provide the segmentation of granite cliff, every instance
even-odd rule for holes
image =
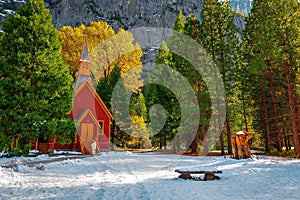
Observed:
[[[204,0],[45,0],[46,7],[49,8],[53,18],[53,22],[56,27],[59,28],[66,25],[77,26],[82,23],[87,24],[92,21],[102,20],[107,22],[116,30],[119,28],[130,29],[140,27],[162,27],[171,28],[179,11],[182,10],[184,15],[195,14],[200,18],[200,14]],[[24,3],[24,0],[0,0],[0,22],[8,15],[12,13],[19,5]],[[253,0],[232,0],[231,7],[244,15],[248,15]],[[241,17],[236,17],[235,22],[237,26],[243,28],[244,26],[244,19]]]
[[[53,23],[58,28],[64,25],[76,26],[82,23],[87,24],[91,21],[96,21],[101,20],[106,21],[115,29],[121,27],[125,29],[130,29],[143,26],[152,27],[172,27],[178,13],[181,9],[186,16],[190,13],[195,13],[199,14],[202,8],[203,0],[75,0],[64,0],[60,1],[54,0],[46,0],[45,2],[46,6],[50,8],[51,13],[53,17]]]

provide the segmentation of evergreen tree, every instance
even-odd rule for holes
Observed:
[[[101,98],[105,104],[108,109],[110,110],[111,108],[111,98],[112,88],[110,84],[109,83],[108,78],[101,78],[98,83],[96,89],[96,90],[98,94]]]
[[[198,151],[198,140],[201,139],[205,156],[208,152],[208,145],[206,139],[206,127],[208,127],[208,121],[210,121],[206,118],[211,116],[203,114],[206,113],[210,113],[210,103],[206,103],[209,98],[205,91],[207,90],[205,82],[195,69],[193,65],[192,67],[189,62],[185,62],[184,67],[180,69],[181,73],[185,75],[185,76],[193,87],[197,95],[198,103],[200,110],[199,117],[200,115],[200,122],[196,122],[199,124],[196,136],[192,139],[190,147],[192,152],[193,153]],[[189,15],[186,20],[184,28],[184,33],[192,38],[197,42],[200,43],[200,26],[201,26],[200,22],[195,15]],[[190,52],[191,57],[194,52]],[[200,58],[194,58],[197,59],[202,59]]]
[[[255,95],[259,91],[266,91],[266,97],[264,92],[261,101],[263,103],[261,109],[264,114],[264,124],[266,132],[265,143],[266,141],[266,150],[270,151],[270,143],[274,142],[276,147],[277,151],[282,151],[283,139],[286,131],[291,131],[293,134],[295,152],[298,157],[300,153],[299,144],[299,131],[297,113],[297,100],[298,98],[296,89],[298,81],[297,76],[299,65],[298,59],[299,55],[299,4],[296,0],[288,1],[265,1],[254,1],[253,8],[251,13],[247,21],[247,25],[244,38],[245,48],[244,52],[251,72],[256,72],[261,76],[261,80],[253,79],[257,84],[252,86],[254,86],[252,98],[259,105],[259,96]],[[268,135],[274,132],[273,140],[272,135]],[[287,120],[288,116],[291,120]],[[272,117],[267,118],[268,115]]]
[[[272,116],[269,112],[269,108],[267,100],[269,97],[268,81],[265,75],[264,65],[260,62],[255,61],[253,58],[255,58],[258,52],[255,46],[258,41],[256,38],[258,37],[257,32],[260,22],[259,15],[262,15],[263,10],[261,8],[263,1],[254,1],[249,17],[246,18],[247,25],[244,32],[243,39],[241,55],[240,72],[239,74],[246,80],[241,83],[242,99],[249,99],[249,105],[254,110],[251,112],[253,115],[255,131],[264,135],[265,144],[265,148],[266,152],[270,152],[270,133],[271,125],[268,116]],[[255,111],[256,111],[257,109],[257,115]]]
[[[186,79],[188,80],[191,85],[194,85],[196,78],[197,73],[193,66],[181,56],[174,53],[170,53],[169,58],[169,66],[178,72]],[[185,142],[185,146],[186,150],[191,149],[191,151],[196,152],[197,150],[198,134],[190,133],[184,133],[184,135],[176,136]],[[182,51],[183,49],[188,50],[188,48],[181,38],[178,34],[175,34],[169,38],[168,46],[172,46],[174,51],[176,48],[178,53],[180,48]],[[183,17],[182,12],[179,12],[173,28],[175,32],[183,33],[183,35],[186,31],[186,22]],[[180,109],[189,109],[187,108],[181,108],[175,106],[184,106],[182,105],[177,105],[178,100],[174,101],[169,101],[174,103],[172,109],[179,114]],[[197,24],[197,19],[195,19],[194,15],[190,15],[187,19],[189,22]],[[199,122],[193,122],[190,120],[191,125],[190,127],[198,125]],[[177,117],[178,120],[182,118],[180,115],[176,116],[176,115],[172,117]],[[180,146],[179,141],[175,141],[177,142],[176,146]],[[176,134],[178,131],[178,127],[172,131],[174,132],[176,129]],[[190,53],[193,54],[193,52]]]
[[[178,14],[174,24],[173,30],[180,33],[183,33],[184,31],[185,22],[184,17],[182,12],[181,10]]]
[[[184,30],[184,34],[186,34],[193,38],[193,39],[199,43],[200,41],[200,26],[201,26],[200,22],[197,18],[196,15],[189,15],[187,18],[187,19],[185,23]]]
[[[23,149],[28,149],[35,138],[68,136],[75,133],[73,121],[65,115],[70,112],[72,107],[73,78],[70,74],[68,66],[64,63],[61,53],[61,45],[58,38],[58,33],[52,23],[52,18],[48,9],[44,8],[44,0],[28,0],[24,6],[20,6],[15,15],[10,15],[3,23],[2,28],[4,32],[0,40],[0,61],[1,65],[0,72],[1,76],[0,81],[0,89],[1,93],[0,102],[0,130],[6,137],[14,140],[16,145]]]
[[[142,92],[140,92],[138,93],[137,102],[137,115],[143,118],[145,122],[147,119],[147,111],[145,103],[145,98]]]
[[[149,138],[149,134],[147,133],[146,124],[147,113],[144,96],[141,92],[133,94],[129,102],[129,106],[123,105],[127,102],[119,102],[125,100],[124,93],[128,92],[125,88],[123,80],[121,77],[121,73],[120,69],[117,64],[108,75],[110,76],[101,78],[100,79],[97,86],[97,92],[104,102],[108,108],[112,113],[117,113],[119,120],[117,125],[115,120],[112,121],[111,128],[111,136],[112,150],[116,144],[121,144],[125,147],[131,141],[132,145],[139,146],[139,147],[144,143],[140,141],[148,142]],[[129,109],[131,120],[127,121],[121,120],[124,118],[120,115],[124,114],[125,109]],[[139,133],[135,130],[136,126],[140,126],[144,133]],[[120,105],[112,107],[112,94],[114,91],[114,103]],[[120,125],[126,130],[121,130],[118,125]],[[123,110],[115,110],[119,108]]]
[[[104,77],[100,79],[97,85],[96,90],[99,95],[109,110],[111,109],[111,99],[113,90],[116,85],[121,78],[120,68],[117,66],[115,66],[112,71],[108,77]]]
[[[120,70],[118,66],[115,66],[110,74],[110,76],[101,78],[100,79],[97,85],[96,90],[98,94],[101,98],[109,110],[112,112],[112,107],[111,103],[112,94],[113,90],[118,82],[121,78],[121,75]],[[113,150],[115,142],[114,140],[117,134],[117,129],[118,129],[116,125],[115,120],[113,120],[111,126],[111,131],[110,136],[111,134],[111,139],[112,147],[111,145],[112,150]]]
[[[222,76],[223,80],[225,84],[226,94],[225,99],[227,104],[226,119],[227,135],[228,153],[231,154],[232,153],[231,140],[231,132],[230,123],[229,108],[228,104],[230,95],[232,90],[231,85],[233,78],[232,79],[233,72],[236,67],[236,63],[238,58],[239,46],[239,41],[237,35],[237,30],[234,24],[234,15],[233,11],[229,7],[230,1],[207,0],[204,4],[201,14],[202,23],[201,24],[201,43],[203,46],[211,56],[216,65],[215,67],[219,70]],[[221,129],[220,119],[218,119],[218,124],[220,133],[221,151],[223,155],[225,153],[224,148],[224,139],[223,132]],[[220,90],[216,84],[216,91]]]
[[[162,85],[153,84],[149,84],[144,87],[143,92],[145,97],[146,103],[146,107],[149,112],[152,105],[158,104],[164,107],[167,115],[165,123],[161,130],[153,136],[152,140],[153,144],[161,149],[166,146],[171,144],[171,142],[174,138],[177,133],[180,122],[180,106],[176,97],[168,88]],[[171,67],[172,63],[172,55],[169,51],[166,43],[163,41],[160,48],[157,53],[156,58],[156,64],[153,73],[158,74],[152,77],[160,77],[160,82],[168,83],[171,76],[171,74],[168,75],[169,72],[166,71],[156,70],[159,66],[159,65],[163,65],[167,67]],[[175,141],[178,143],[173,143],[172,149],[175,153],[179,148],[179,141]],[[158,122],[152,121],[148,122],[154,126],[155,126],[155,123],[161,123],[161,119],[158,118],[161,116],[153,116],[152,119],[157,118]]]

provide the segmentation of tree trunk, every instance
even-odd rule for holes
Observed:
[[[159,138],[159,148],[162,149],[163,145],[163,139],[162,134]]]
[[[178,152],[180,152],[180,138],[176,137],[175,136],[176,140],[176,147]]]
[[[226,113],[226,120],[227,136],[228,150],[228,154],[232,154],[233,153],[232,150],[231,133],[230,122],[229,117],[229,113],[227,108]]]
[[[200,125],[201,127],[199,131],[199,136],[201,136],[202,144],[204,150],[203,154],[206,155],[207,155],[209,151],[208,146],[208,144],[206,138],[205,124],[203,123]],[[197,81],[198,87],[198,103],[200,107],[201,105],[203,104],[203,100],[200,95],[201,95],[202,91],[201,83],[200,81],[202,80],[198,79]],[[202,120],[204,116],[204,113],[201,108],[200,109],[200,120]]]
[[[207,140],[206,135],[205,125],[203,125],[205,124],[201,125],[202,139],[203,152],[205,156],[206,155],[209,153],[209,149]]]
[[[115,120],[112,121],[111,136],[111,148],[112,152],[114,149],[114,143],[115,133],[116,129],[115,131],[116,124],[115,126]]]
[[[221,155],[225,155],[224,139],[224,135],[222,129],[220,132],[220,137],[221,151]],[[219,118],[218,121],[220,121]]]
[[[248,127],[247,116],[245,102],[244,93],[242,88],[242,100],[243,114],[244,121],[245,127],[245,129],[248,133]]]
[[[295,105],[294,100],[293,89],[291,81],[290,69],[289,68],[289,64],[285,59],[284,64],[286,73],[286,77],[288,89],[289,102],[290,112],[292,124],[292,130],[294,142],[294,150],[297,157],[299,157],[300,155],[299,137],[298,133],[297,122],[297,118],[295,110]]]
[[[191,147],[191,152],[193,153],[197,153],[198,138],[197,135],[196,135],[192,142]]]
[[[269,153],[271,148],[270,149],[270,144],[269,129],[269,125],[267,113],[267,107],[265,93],[263,89],[263,86],[261,81],[260,86],[261,93],[262,95],[261,94],[262,102],[262,106],[264,122],[265,130],[265,152]]]
[[[177,147],[176,149],[177,143],[177,141],[175,141],[176,139],[174,136],[171,142],[172,148],[172,150],[171,150],[173,154],[176,154],[177,152]]]
[[[221,117],[222,113],[220,111],[221,106],[220,104],[220,100],[218,96],[216,97],[217,105],[218,121],[218,132],[220,135],[220,139],[221,151],[221,155],[225,155],[224,138],[224,136],[222,128],[223,125],[221,121]],[[219,92],[218,86],[219,85],[215,84],[215,88],[217,92],[217,96],[218,94],[218,90]],[[216,69],[217,71],[216,67],[218,66],[214,65],[215,66],[214,69],[214,74],[216,78],[217,74],[216,76]]]
[[[248,143],[251,137],[249,133],[248,132],[240,131],[238,133],[237,131],[234,135],[233,144],[234,142],[234,158],[239,159],[245,159],[250,157],[251,155],[251,151]]]
[[[291,144],[289,134],[287,138],[288,146],[288,150],[291,150]]]
[[[268,65],[267,73],[269,81],[270,92],[271,96],[272,105],[273,117],[275,131],[276,137],[276,145],[277,151],[281,152],[282,150],[281,140],[281,136],[278,124],[279,124],[278,119],[276,103],[275,94],[274,84],[273,83],[272,72],[269,66]]]
[[[295,109],[295,114],[296,116],[300,116],[299,110],[298,97],[300,99],[298,95],[297,94],[293,94],[295,95],[294,101]],[[298,117],[296,119],[297,123],[298,125],[300,123],[300,117]],[[298,130],[298,133],[300,133],[300,126],[299,125],[297,126]]]
[[[285,150],[288,151],[289,150],[288,137],[288,132],[285,128],[284,133],[284,138]]]
[[[220,101],[217,95],[216,100],[217,102],[218,120],[218,131],[217,131],[220,136],[221,151],[221,155],[225,155],[224,142],[224,137],[222,129],[221,117],[220,108]],[[210,15],[210,22],[209,26],[210,34],[210,50],[212,55],[212,59],[215,63],[217,59],[217,56],[215,52],[215,39],[216,37],[213,32],[213,27],[214,25],[212,21],[213,17],[211,12]],[[218,65],[214,64],[214,78],[216,84],[217,70],[217,66]],[[219,91],[218,86],[219,85],[215,84],[215,89],[218,95],[218,93]]]

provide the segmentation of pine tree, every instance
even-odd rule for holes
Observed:
[[[105,104],[108,109],[111,109],[111,100],[112,88],[110,84],[109,83],[108,78],[101,78],[98,83],[97,86],[96,90],[98,94],[101,98]]]
[[[178,14],[174,24],[173,30],[179,32],[179,33],[183,33],[184,31],[185,22],[184,17],[182,12],[181,10]]]
[[[268,81],[265,75],[265,70],[264,65],[260,62],[255,61],[257,53],[257,49],[255,47],[258,41],[256,38],[259,37],[257,31],[260,23],[260,19],[258,16],[262,14],[263,10],[261,8],[263,1],[254,1],[251,11],[250,15],[246,19],[246,23],[247,25],[244,32],[243,39],[241,55],[240,72],[241,77],[244,77],[242,84],[241,82],[242,99],[248,99],[249,105],[253,108],[252,113],[254,121],[253,123],[255,131],[262,134],[264,136],[265,144],[265,151],[270,153],[270,134],[271,128],[270,119],[267,117],[272,115],[269,112],[269,108],[267,100],[269,97]],[[256,115],[255,111],[258,110]]]
[[[200,41],[200,26],[201,26],[200,22],[197,18],[196,15],[189,15],[187,18],[186,22],[185,23],[184,30],[184,34],[186,34],[193,38],[195,41],[199,43]]]
[[[21,149],[28,149],[33,141],[39,137],[47,137],[70,136],[70,134],[75,134],[75,128],[72,120],[65,115],[71,111],[72,102],[73,80],[68,67],[63,61],[61,53],[61,45],[58,38],[58,32],[52,24],[52,18],[48,9],[44,8],[44,0],[28,0],[24,6],[20,6],[15,15],[9,16],[3,23],[2,27],[4,32],[0,40],[0,63],[2,63],[0,70],[0,89],[1,93],[0,102],[0,130],[6,137],[14,140]]]
[[[192,65],[186,60],[181,56],[174,53],[170,53],[169,60],[169,66],[173,69],[180,73],[181,76],[188,80],[191,85],[195,84],[197,78],[196,74],[198,74]],[[168,44],[168,46],[171,46],[173,50],[179,52],[183,50],[188,50],[185,43],[182,39],[178,33],[185,34],[187,31],[186,25],[187,23],[184,19],[182,12],[179,12],[173,28],[174,32],[179,32],[170,37]],[[198,139],[199,134],[195,135],[192,131],[191,133],[186,133],[176,137],[185,141],[185,146],[186,150],[190,149],[193,153],[197,151]],[[193,16],[195,15],[190,15],[186,20],[191,24],[196,24],[200,22]],[[179,113],[181,108],[186,110],[190,108],[185,107],[185,108],[176,107],[178,100],[172,102],[175,104],[172,107],[173,110]],[[192,122],[192,119],[190,119],[190,129],[193,126],[197,126],[200,122]],[[194,31],[192,28],[193,25],[191,25],[189,30]],[[172,131],[178,132],[178,127]],[[176,146],[179,146],[179,141],[175,141],[177,142]],[[180,117],[182,116],[178,114],[177,118]],[[183,106],[182,104],[178,106]],[[193,52],[190,53],[193,54]],[[173,124],[178,125],[179,124]]]
[[[137,147],[143,147],[148,148],[151,146],[150,141],[150,133],[147,128],[146,126],[147,116],[148,115],[144,96],[142,92],[140,90],[140,92],[136,94],[136,93],[133,94],[129,103],[129,108],[130,116],[132,123],[131,127],[128,130],[133,140]]]
[[[152,128],[155,129],[153,137],[153,141],[154,145],[160,148],[166,147],[174,138],[178,131],[178,127],[180,123],[180,106],[176,97],[168,88],[161,85],[153,84],[149,84],[144,87],[143,92],[145,97],[147,110],[150,110],[151,106],[158,104],[164,107],[166,111],[167,116],[164,125],[160,131],[156,132],[159,126],[162,121],[161,116],[152,116],[150,123]],[[152,74],[156,74],[153,76],[155,80],[158,76],[160,80],[159,82],[169,83],[170,75],[168,70],[163,71],[159,70],[159,65],[163,65],[166,67],[170,67],[173,65],[172,60],[172,53],[170,53],[167,44],[163,41],[160,48],[157,53],[156,58],[156,64]],[[177,144],[173,143],[172,149],[175,153],[179,148],[179,142],[181,141],[176,141]],[[154,120],[157,119],[157,121]]]
[[[261,86],[256,86],[256,91],[262,90],[267,91],[270,101],[264,97],[262,98],[264,115],[268,114],[272,116],[269,121],[265,121],[265,129],[273,127],[275,134],[275,140],[277,151],[282,151],[283,132],[289,129],[293,133],[295,152],[298,157],[300,152],[298,135],[299,131],[297,113],[297,93],[296,89],[297,79],[297,68],[299,64],[298,60],[299,54],[299,4],[296,0],[288,1],[254,1],[253,8],[248,20],[244,40],[245,52],[248,63],[255,71],[259,72],[262,78],[259,82]],[[268,152],[270,147],[269,137],[267,132],[265,141]],[[259,103],[257,96],[253,95],[253,99]],[[291,120],[287,121],[287,117],[286,112]],[[267,80],[268,88],[264,87]],[[269,108],[271,112],[269,114]]]
[[[144,120],[145,122],[147,119],[147,111],[145,103],[145,98],[142,92],[140,92],[138,93],[137,102],[137,112],[138,116],[141,116]]]
[[[198,116],[191,116],[189,122],[189,128],[194,130],[190,132],[186,131],[186,133],[182,135],[178,135],[178,131],[180,127],[178,127],[179,123],[174,123],[173,129],[171,126],[170,132],[177,133],[176,140],[173,144],[174,150],[179,149],[180,143],[179,138],[185,141],[186,148],[191,150],[193,153],[198,151],[198,144],[199,140],[200,132],[202,132],[202,136],[201,140],[204,140],[206,131],[205,128],[209,124],[207,120],[208,115],[204,115],[204,112],[207,111],[207,108],[210,108],[210,104],[206,102],[207,93],[205,93],[206,86],[204,82],[194,66],[182,57],[176,54],[167,51],[167,46],[163,41],[162,47],[159,51],[156,58],[156,63],[166,65],[176,71],[188,81],[197,95],[198,99],[198,106],[201,107],[201,111]],[[178,15],[174,25],[173,30],[177,32],[186,34],[199,43],[199,37],[200,23],[197,19],[195,15],[189,15],[185,23],[183,16],[181,11]],[[180,109],[188,110],[190,105],[178,105],[178,99],[167,100],[168,108],[171,108],[172,112],[168,112],[168,119],[175,118],[173,119],[179,120],[181,116],[180,115]],[[173,50],[177,50],[177,52],[181,52],[177,49],[183,49],[188,52],[190,56],[196,55],[197,53],[187,47],[178,34],[174,34],[169,40],[168,45],[172,46]],[[191,119],[193,118],[199,118],[200,115],[201,122]],[[195,135],[194,132],[196,125],[199,129]],[[208,146],[204,144],[206,153],[208,150]],[[175,134],[171,134],[171,139],[175,138]],[[192,57],[197,61],[199,58]],[[168,94],[167,92],[163,92],[164,94]],[[184,92],[182,92],[183,97],[184,96]],[[172,95],[168,96],[172,98]],[[199,125],[200,122],[201,127]]]
[[[202,78],[194,68],[194,66],[191,66],[188,62],[184,62],[184,66],[178,69],[188,80],[193,87],[197,95],[198,103],[200,110],[199,117],[200,115],[200,120],[198,128],[197,133],[191,142],[190,148],[193,154],[194,153],[198,151],[198,141],[201,135],[201,139],[204,149],[205,156],[208,152],[208,146],[206,140],[206,136],[207,116],[209,116],[203,113],[209,110],[210,104],[206,104],[203,102],[207,101],[208,95],[207,97],[205,92],[206,88],[204,80]],[[194,40],[199,43],[200,43],[200,26],[201,26],[200,22],[195,15],[189,15],[186,20],[184,28],[184,34],[188,35],[189,36]],[[190,52],[191,55],[193,55],[193,52]]]
[[[229,7],[230,1],[224,1],[220,2],[217,0],[209,0],[205,1],[201,15],[202,22],[201,25],[201,43],[203,46],[211,56],[216,65],[215,67],[219,70],[222,76],[226,90],[226,94],[225,98],[227,105],[226,117],[227,135],[228,153],[231,154],[232,153],[231,140],[231,131],[230,124],[229,107],[228,105],[229,99],[232,89],[230,84],[233,80],[232,75],[233,71],[236,67],[236,63],[238,58],[239,46],[239,40],[237,36],[237,30],[234,24],[234,15],[233,11]],[[221,150],[223,155],[225,153],[224,148],[224,138],[223,133],[221,129],[220,119],[218,119],[218,123],[220,134]],[[216,84],[216,91],[220,90]]]
[[[98,83],[96,89],[96,90],[98,94],[104,102],[108,109],[112,112],[112,101],[111,103],[112,94],[113,90],[118,82],[121,78],[121,75],[120,70],[118,66],[115,66],[110,74],[110,76],[101,78]],[[115,139],[115,138],[117,134],[117,128],[115,120],[113,120],[111,126],[111,139],[112,147],[111,145],[112,150],[114,149]]]

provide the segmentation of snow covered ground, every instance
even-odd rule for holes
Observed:
[[[300,199],[300,160],[261,156],[257,158],[244,160],[237,160],[221,157],[195,157],[171,155],[162,155],[150,153],[110,152],[97,156],[49,163],[44,165],[45,169],[41,170],[36,167],[30,167],[19,165],[13,169],[0,168],[0,199],[104,199],[149,199],[153,200],[168,199],[180,200],[197,199],[217,199],[221,200],[234,199],[286,199],[293,200]],[[173,171],[179,168],[185,168],[205,170],[210,169],[222,170],[224,174],[220,174],[221,180],[209,181],[203,181],[185,180],[177,178],[179,174]],[[51,159],[45,155],[31,158],[31,161]],[[0,158],[0,164],[15,162],[14,159]],[[18,163],[23,158],[17,158]]]

